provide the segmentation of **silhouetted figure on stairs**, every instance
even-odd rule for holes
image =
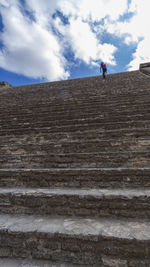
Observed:
[[[105,63],[103,62],[101,62],[100,69],[100,73],[102,69],[103,73],[103,78],[105,79],[106,76],[105,75],[107,72],[107,68]]]

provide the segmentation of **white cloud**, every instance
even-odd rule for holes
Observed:
[[[132,21],[131,22],[131,35],[132,35],[136,38],[141,38],[139,42],[138,43],[136,51],[133,55],[133,59],[130,63],[129,66],[129,70],[133,70],[138,68],[140,63],[146,62],[150,61],[150,44],[149,25],[150,18],[149,15],[149,6],[150,8],[149,1],[147,0],[132,0],[130,8],[130,10],[135,12],[135,15]]]
[[[107,23],[105,25],[108,32],[117,36],[124,37],[124,40],[126,44],[130,45],[134,42],[137,43],[137,47],[136,51],[133,55],[133,59],[132,60],[129,64],[129,70],[134,70],[139,68],[139,64],[143,62],[150,61],[150,54],[149,49],[150,45],[149,30],[149,1],[147,0],[132,0],[130,4],[128,12],[133,12],[133,16],[131,17],[129,21],[121,22],[116,21],[112,22],[108,20],[104,21]]]
[[[57,8],[57,7],[59,0],[44,0],[44,2],[41,0],[25,0],[26,6],[26,8],[30,11],[32,11],[34,17],[37,23],[41,25],[41,27],[49,27],[49,25],[51,21],[51,16],[55,11]]]
[[[77,17],[78,16],[82,19],[87,20],[91,19],[93,21],[98,21],[105,17],[109,15],[111,19],[117,19],[120,15],[124,13],[127,8],[127,0],[121,0],[117,6],[116,4],[116,0],[75,0],[60,0],[59,2],[59,6],[63,13],[68,16],[73,16]]]
[[[129,65],[130,70],[137,68],[141,62],[150,60],[150,55],[149,51],[150,43],[148,23],[149,19],[149,4],[148,0],[132,0],[128,8],[128,0],[123,0],[119,1],[113,0],[40,0],[25,0],[25,6],[23,6],[21,0],[0,0],[0,10],[4,27],[0,39],[3,46],[0,50],[0,66],[5,69],[31,77],[38,78],[44,78],[48,80],[53,80],[66,79],[69,77],[68,66],[69,64],[63,55],[67,53],[68,46],[72,51],[75,59],[79,59],[88,65],[96,66],[98,61],[102,60],[112,65],[116,65],[115,57],[115,53],[117,49],[108,39],[106,43],[102,42],[101,37],[104,30],[113,35],[123,37],[126,44],[130,45],[135,41],[137,44],[137,48]],[[61,17],[52,18],[56,10],[60,11],[68,18],[69,24],[64,24]],[[133,12],[134,14],[130,20],[121,22],[119,20],[121,15],[125,14],[125,12]],[[99,22],[103,19],[106,21],[104,26]],[[61,33],[61,37],[54,32],[53,29],[59,33]]]
[[[0,5],[5,6],[3,7],[8,7],[9,5],[8,1],[6,0],[0,0]]]
[[[64,79],[68,78],[69,74],[65,69],[66,64],[65,59],[62,54],[62,50],[59,42],[54,34],[50,30],[48,31],[38,23],[32,21],[27,17],[23,16],[15,2],[14,4],[6,8],[2,8],[2,15],[4,27],[3,33],[1,35],[1,39],[3,43],[3,48],[0,52],[0,66],[7,70],[25,75],[29,77],[40,78],[44,78],[48,80],[53,80]]]
[[[48,80],[52,80],[65,79],[69,77],[69,73],[66,69],[67,65],[67,61],[62,54],[70,47],[74,53],[74,58],[82,60],[87,64],[94,64],[98,60],[102,59],[108,63],[115,64],[114,54],[117,49],[111,44],[101,44],[100,40],[98,40],[96,33],[94,33],[89,25],[91,19],[94,21],[99,20],[105,16],[108,15],[113,18],[117,18],[125,9],[126,5],[126,0],[123,0],[118,9],[118,12],[112,10],[115,0],[93,0],[91,5],[91,0],[50,0],[44,0],[44,4],[42,0],[25,0],[25,7],[22,6],[21,1],[17,0],[0,0],[0,10],[2,17],[4,27],[3,32],[1,35],[1,40],[3,47],[0,51],[0,66],[4,69],[31,77],[38,78],[44,78]],[[56,20],[52,19],[52,16],[56,9],[60,10],[65,16],[69,16],[69,25],[63,25],[60,19],[56,18]],[[52,26],[57,28],[58,32],[61,32],[62,38],[57,37],[52,30]]]
[[[114,53],[116,52],[116,48],[114,45],[105,43],[101,44],[96,35],[91,29],[87,21],[82,21],[81,18],[71,18],[70,21],[71,22],[67,25],[63,25],[60,19],[55,20],[55,26],[63,35],[67,43],[71,48],[74,53],[75,58],[81,60],[85,63],[88,64],[92,64],[94,67],[94,61],[101,60],[102,60],[109,64],[113,65],[117,64],[115,62]]]
[[[134,70],[138,69],[138,68],[141,62],[142,63],[149,62],[150,60],[150,54],[149,50],[150,46],[150,37],[148,36],[149,37],[145,37],[145,39],[139,42],[138,46],[137,47],[136,51],[133,55],[133,60],[129,63],[128,68],[129,66],[129,70]]]
[[[97,39],[93,32],[92,32],[88,23],[84,22],[83,23],[81,19],[72,19],[70,20],[70,24],[68,27],[68,38],[70,42],[72,48],[74,52],[76,58],[82,59],[86,64],[90,63],[90,59],[96,59],[96,55],[97,49],[98,44]]]

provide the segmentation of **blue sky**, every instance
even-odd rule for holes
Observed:
[[[150,40],[148,23],[149,19],[149,0],[47,0],[0,0],[0,80],[8,82],[13,85],[19,85],[76,78],[82,77],[99,75],[99,65],[101,60],[107,63],[108,73],[129,71],[138,69],[140,63],[146,62],[150,61]]]

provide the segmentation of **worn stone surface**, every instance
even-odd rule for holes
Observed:
[[[109,219],[104,218],[99,219],[85,218],[85,219],[78,217],[79,218],[60,217],[38,216],[25,216],[1,215],[0,220],[0,231],[6,233],[10,234],[14,232],[26,233],[33,233],[37,230],[41,236],[45,234],[53,234],[72,235],[72,237],[79,236],[79,238],[85,240],[98,241],[101,236],[111,238],[116,238],[127,239],[133,241],[150,241],[150,222],[146,220],[139,219],[138,221],[130,219],[126,220],[116,219]]]
[[[99,267],[135,267],[150,266],[150,136],[150,78],[139,71],[108,75],[105,82],[100,76],[64,81],[15,87],[11,87],[0,91],[0,266],[12,267],[25,266],[76,267],[80,266]],[[148,68],[144,64],[142,68]]]
[[[62,263],[63,264],[59,263],[50,262],[52,263],[48,262],[50,261],[34,260],[18,259],[13,259],[14,258],[10,259],[0,259],[0,267],[85,267],[82,265],[83,266],[79,265],[70,264]]]
[[[130,189],[78,189],[74,188],[72,189],[66,188],[54,189],[42,188],[44,189],[34,188],[4,188],[0,190],[0,213],[21,214],[43,214],[68,216],[101,217],[107,216],[108,217],[118,217],[118,216],[126,218],[145,218],[150,219],[150,190],[146,189],[142,190]]]
[[[137,188],[141,189],[145,188],[150,189],[150,168],[66,168],[32,169],[18,169],[11,168],[7,169],[0,169],[0,187],[25,187],[29,188],[33,187],[40,188],[50,188],[54,187],[65,188],[65,187],[70,188],[111,188]]]
[[[103,257],[102,256],[102,261],[104,266],[109,267],[128,267],[128,262],[127,260],[123,260],[116,258],[105,257],[107,256]]]
[[[150,261],[148,260],[143,260],[145,259],[141,260],[134,259],[130,261],[129,260],[128,266],[131,267],[149,267],[150,265]]]

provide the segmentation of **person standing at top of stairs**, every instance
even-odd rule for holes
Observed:
[[[100,67],[100,73],[102,69],[103,73],[103,77],[105,80],[106,75],[105,75],[107,72],[107,68],[105,63],[103,62],[101,62]]]

